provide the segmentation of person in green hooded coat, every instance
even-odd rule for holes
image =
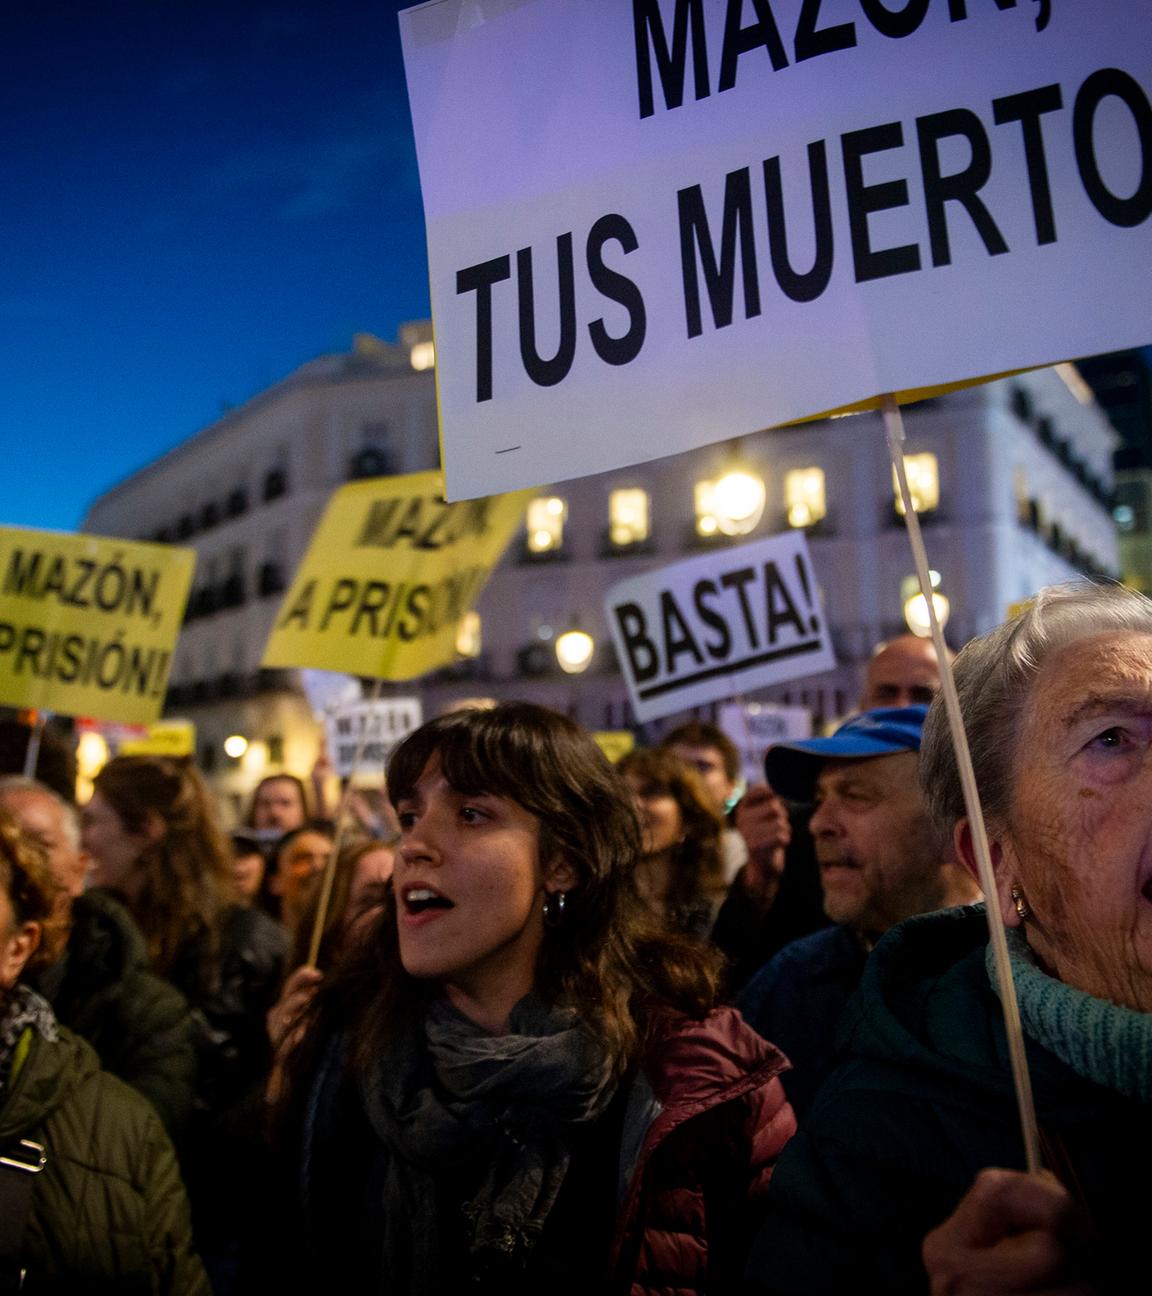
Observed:
[[[0,810],[0,1290],[93,1294],[103,1292],[208,1296],[208,1282],[192,1246],[189,1208],[173,1149],[152,1104],[102,1069],[92,1047],[57,1023],[49,1004],[20,979],[39,953],[49,958],[55,953],[40,942],[59,900],[43,857]]]

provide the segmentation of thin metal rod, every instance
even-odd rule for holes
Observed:
[[[889,452],[897,478],[906,527],[922,595],[926,601],[931,633],[938,659],[942,692],[952,737],[980,883],[987,902],[987,917],[1000,1000],[1002,1004],[1010,1059],[1024,1143],[1027,1171],[1037,1173],[1042,1166],[1031,1084],[1026,1060],[1023,1034],[1003,924],[999,917],[996,882],[990,855],[984,819],[948,652],[934,606],[929,568],[918,517],[912,505],[903,456],[904,430],[900,408],[893,394],[885,395],[882,408]]]
[[[45,711],[38,711],[36,720],[32,728],[26,750],[23,774],[28,778],[34,778],[36,771],[45,726],[51,714]]]
[[[309,946],[308,965],[316,967],[332,891],[337,863],[351,817],[350,808],[354,789],[353,780],[360,764],[366,742],[370,718],[370,714],[364,720],[357,742],[348,779],[342,793],[337,813],[333,844],[328,861],[322,873],[321,888]],[[374,684],[368,700],[370,705],[378,700],[382,692],[383,678],[378,678]]]

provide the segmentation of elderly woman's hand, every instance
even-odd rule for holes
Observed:
[[[1078,1272],[1077,1258],[1086,1232],[1067,1190],[1048,1172],[1035,1176],[1012,1170],[988,1169],[980,1173],[951,1216],[924,1239],[923,1258],[934,1296],[1097,1296],[1097,1289]]]

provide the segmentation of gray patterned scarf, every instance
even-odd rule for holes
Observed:
[[[385,1231],[382,1248],[393,1291],[416,1294],[437,1292],[437,1274],[443,1254],[437,1181],[463,1163],[483,1164],[474,1194],[464,1209],[472,1272],[485,1273],[502,1264],[523,1265],[536,1244],[566,1175],[574,1142],[607,1107],[614,1091],[608,1057],[571,1011],[551,1008],[530,994],[513,1008],[507,1035],[491,1036],[441,1000],[426,1014],[424,1037],[394,1048],[362,1089],[368,1119],[389,1154],[385,1170]],[[428,1060],[436,1079],[429,1081]]]
[[[0,1099],[8,1086],[12,1062],[21,1037],[27,1029],[31,1029],[52,1043],[59,1038],[56,1019],[48,1002],[25,984],[17,984],[0,1003]]]

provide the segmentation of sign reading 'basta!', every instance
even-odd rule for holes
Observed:
[[[638,721],[642,722],[746,691],[834,668],[836,664],[804,534],[792,531],[747,545],[706,554],[617,583],[605,595],[605,611]]]
[[[174,647],[180,629],[195,562],[194,550],[90,536],[0,527],[0,702],[9,705],[132,723],[146,723],[160,716]]]
[[[426,215],[446,485],[451,500],[607,470],[893,394],[921,392],[992,374],[1149,342],[1152,277],[1152,5],[1145,0],[903,0],[435,0],[400,15]]]
[[[460,619],[470,610],[522,518],[527,496],[522,493],[449,504],[443,500],[441,474],[433,472],[350,483],[333,494],[279,612],[262,661],[268,667],[308,667],[392,680],[411,679],[456,659],[456,637]]]

